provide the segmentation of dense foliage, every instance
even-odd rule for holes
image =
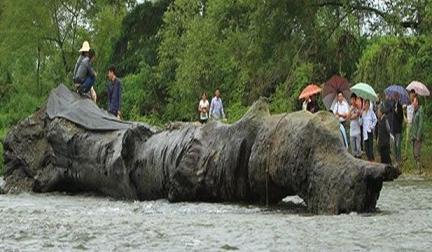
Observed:
[[[428,84],[432,83],[432,2],[424,0],[409,1],[405,0],[384,1],[364,0],[298,0],[294,1],[230,0],[169,0],[149,1],[139,4],[134,0],[50,0],[34,2],[25,0],[1,0],[0,5],[0,125],[2,138],[7,128],[34,111],[44,100],[51,89],[60,83],[71,85],[71,72],[83,40],[88,40],[97,53],[96,67],[98,74],[96,89],[99,95],[99,105],[105,107],[106,68],[115,63],[123,80],[123,114],[125,119],[142,120],[158,123],[174,120],[197,120],[197,103],[201,92],[207,92],[211,95],[216,87],[221,88],[228,118],[233,121],[240,117],[251,103],[261,95],[270,98],[272,112],[284,112],[298,109],[297,97],[303,87],[310,82],[321,83],[335,73],[341,74],[353,82],[362,81],[370,83],[380,92],[390,83],[406,84],[415,79]],[[429,104],[427,112],[431,117],[432,108]]]

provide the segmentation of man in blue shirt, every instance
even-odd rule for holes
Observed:
[[[118,78],[117,79],[115,66],[111,65],[108,69],[108,77],[109,81],[107,89],[108,97],[108,112],[112,114],[118,118],[120,118],[121,95],[121,82]]]
[[[210,106],[210,118],[214,120],[220,120],[225,119],[225,117],[222,100],[220,97],[220,90],[218,89],[216,89],[215,93],[215,97],[213,97]]]

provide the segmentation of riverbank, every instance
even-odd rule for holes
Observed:
[[[431,156],[432,150],[432,122],[428,121],[423,123],[425,128],[424,130],[425,136],[422,145],[421,157],[422,169],[422,173],[420,174],[418,172],[415,161],[413,157],[412,142],[408,141],[407,143],[403,138],[402,151],[402,157],[403,161],[401,167],[403,174],[410,176],[416,176],[420,175],[425,177],[432,178],[432,154]],[[395,161],[394,157],[392,155],[392,161]],[[375,158],[379,158],[378,154]],[[405,131],[403,137],[405,137]]]

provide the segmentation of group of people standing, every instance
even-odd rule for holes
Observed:
[[[93,67],[93,63],[95,59],[96,54],[94,50],[90,48],[88,41],[84,41],[82,46],[80,50],[79,49],[80,55],[76,62],[73,73],[73,82],[75,86],[76,91],[81,95],[86,96],[90,98],[96,103],[97,99],[97,95],[94,86],[97,77],[97,73]],[[121,116],[120,108],[121,104],[121,82],[119,78],[117,78],[115,65],[111,65],[107,70],[108,85],[107,86],[108,108],[108,112],[119,119]]]
[[[402,161],[402,150],[403,126],[405,121],[407,126],[406,131],[406,147],[411,140],[413,150],[413,154],[418,172],[421,172],[421,164],[420,159],[421,147],[423,139],[423,110],[418,97],[414,90],[409,92],[410,105],[403,105],[398,94],[389,95],[383,100],[377,102],[373,102],[362,98],[353,93],[350,98],[350,104],[345,98],[343,93],[339,92],[333,105],[330,110],[335,116],[340,123],[340,131],[346,147],[351,146],[351,152],[354,157],[361,158],[363,151],[369,161],[375,161],[374,150],[374,140],[376,140],[376,144],[382,163],[388,164],[392,164],[391,155],[392,151],[395,159],[395,164],[399,167]],[[303,105],[303,109],[314,113],[319,110],[315,95],[306,100]]]
[[[225,120],[226,118],[222,101],[220,89],[218,87],[215,91],[215,96],[212,98],[211,103],[209,103],[207,93],[202,93],[200,102],[199,103],[198,107],[199,119],[202,124],[206,123],[209,119],[214,120]]]
[[[360,97],[353,93],[350,99],[350,103],[346,100],[343,93],[339,92],[330,110],[340,123],[340,131],[346,147],[351,146],[351,152],[354,157],[361,158],[363,150],[369,161],[375,161],[374,152],[374,138],[376,139],[382,163],[388,164],[392,163],[390,155],[392,144],[397,166],[399,166],[402,160],[401,150],[402,142],[403,122],[407,121],[406,147],[409,139],[412,143],[414,157],[418,171],[421,171],[420,155],[423,136],[423,110],[415,91],[410,90],[410,104],[405,106],[401,102],[398,93],[386,96],[384,100],[374,103],[369,100]],[[83,42],[73,73],[73,82],[77,91],[80,95],[89,96],[95,103],[97,98],[94,86],[97,74],[92,65],[95,59],[96,54],[87,41]],[[218,88],[209,104],[207,93],[203,93],[198,105],[199,121],[204,124],[209,120],[226,120],[220,89]],[[107,71],[108,83],[107,87],[108,105],[108,112],[117,118],[121,118],[121,82],[116,73],[116,69],[112,64]],[[302,108],[313,113],[320,111],[316,94],[305,98]]]

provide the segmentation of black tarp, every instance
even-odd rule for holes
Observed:
[[[58,117],[66,119],[89,130],[118,130],[130,128],[134,125],[132,122],[121,121],[106,111],[101,109],[90,99],[82,97],[79,95],[70,91],[67,87],[62,84],[60,84],[57,88],[51,91],[47,105],[47,113],[50,119],[53,119]]]

